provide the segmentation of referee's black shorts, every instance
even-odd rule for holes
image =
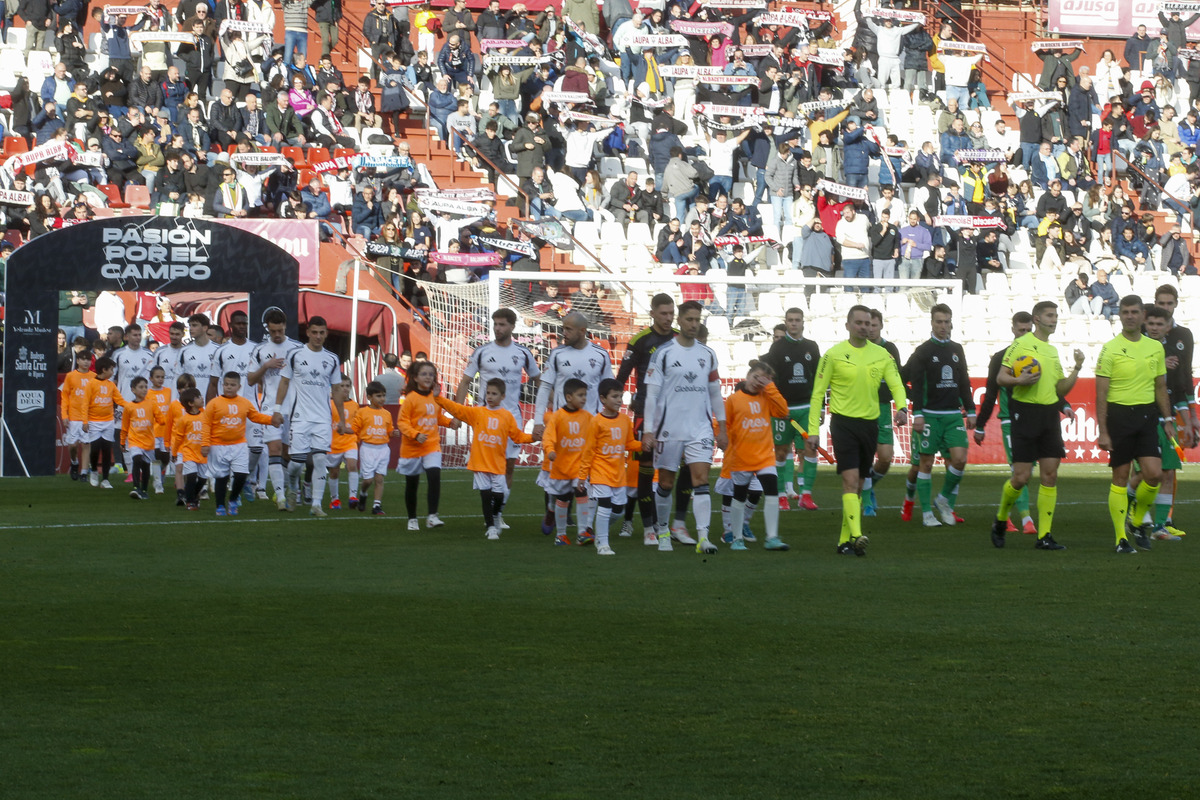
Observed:
[[[878,420],[852,417],[832,413],[830,421],[830,430],[836,467],[839,474],[847,470],[858,470],[862,473],[870,469],[874,462],[878,436]]]
[[[1017,463],[1033,463],[1045,458],[1063,459],[1065,454],[1058,404],[1049,405],[1026,403],[1010,399],[1009,404],[1012,462]]]
[[[1119,467],[1130,463],[1136,459],[1147,457],[1162,458],[1158,435],[1158,409],[1154,404],[1136,405],[1125,405],[1109,403],[1107,413],[1107,421],[1108,431],[1112,444],[1109,463],[1110,467]]]

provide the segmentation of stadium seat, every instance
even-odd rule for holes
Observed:
[[[18,136],[16,137],[5,137],[3,143],[3,155],[5,158],[18,153],[27,152],[29,149],[27,142],[23,137]]]
[[[347,148],[335,148],[332,152],[332,158],[345,157],[349,158],[358,154],[355,150]],[[364,134],[366,130],[374,130],[372,129],[364,129]]]
[[[308,151],[306,158],[309,164],[314,164],[326,161],[331,160],[331,156],[329,150],[323,147],[311,147]]]
[[[109,183],[97,185],[97,187],[108,199],[108,204],[110,208],[119,209],[130,208],[129,204],[124,201],[116,185]]]
[[[655,243],[649,225],[645,223],[633,222],[629,225],[627,236],[627,246],[643,246],[653,247]]]
[[[286,146],[282,148],[283,157],[292,159],[296,168],[307,167],[308,165],[303,148],[292,146]]]
[[[151,207],[151,198],[149,190],[145,185],[129,183],[125,188],[125,201],[130,207],[143,210],[149,210]]]

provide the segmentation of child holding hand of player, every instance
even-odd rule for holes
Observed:
[[[184,481],[184,498],[187,510],[192,511],[198,510],[201,487],[207,478],[207,459],[202,450],[207,433],[207,419],[203,412],[205,407],[203,397],[194,385],[181,391],[179,401],[184,410],[172,427],[171,451],[177,466],[177,481],[181,474]]]
[[[400,454],[397,471],[406,477],[405,500],[408,519],[407,531],[420,530],[417,515],[417,500],[421,472],[425,473],[427,480],[427,528],[435,528],[445,525],[438,516],[440,493],[441,456],[439,427],[459,428],[460,423],[441,410],[434,396],[439,385],[437,368],[430,361],[420,361],[411,365],[407,377],[404,400],[399,412],[398,427],[401,435]]]
[[[174,464],[174,480],[176,492],[176,506],[182,507],[186,505],[185,494],[185,479],[182,468],[182,462],[178,460],[174,454],[173,440],[176,422],[187,413],[182,400],[182,392],[189,388],[196,388],[196,382],[192,374],[184,372],[178,375],[176,382],[176,399],[172,400],[167,412],[167,420],[164,438],[164,446],[168,453],[168,457]]]
[[[108,489],[113,488],[107,476],[113,464],[113,446],[116,441],[114,415],[114,405],[124,407],[128,403],[120,394],[111,378],[115,369],[115,362],[109,357],[100,357],[95,364],[95,377],[88,380],[85,392],[86,419],[82,428],[91,451],[91,468],[90,485]]]
[[[500,530],[496,518],[503,506],[507,487],[505,474],[508,440],[521,444],[533,442],[533,437],[521,430],[510,411],[501,406],[506,394],[505,382],[497,377],[487,381],[485,392],[485,406],[464,406],[435,393],[434,400],[450,414],[472,427],[473,439],[467,467],[473,474],[473,487],[480,492],[487,540],[499,540]]]
[[[159,406],[157,399],[149,396],[147,379],[136,375],[129,384],[135,401],[123,407],[121,441],[131,459],[133,488],[129,496],[136,500],[146,500],[149,486],[151,464],[154,458],[155,442],[155,429],[166,424],[166,415]]]
[[[155,408],[162,414],[161,419],[157,417],[153,426],[154,444],[154,458],[151,462],[150,466],[155,494],[162,494],[164,490],[163,483],[164,472],[170,461],[169,448],[170,430],[168,426],[170,409],[173,403],[171,387],[165,386],[165,369],[157,364],[150,370],[147,396],[153,401]]]
[[[339,493],[340,465],[345,462],[348,473],[349,509],[354,510],[359,504],[359,464],[358,437],[352,429],[344,434],[339,432],[337,423],[340,419],[334,399],[330,398],[330,405],[333,429],[331,449],[326,461],[329,479],[330,503],[328,507],[332,510],[340,510],[341,505]],[[357,402],[352,399],[352,384],[349,377],[343,374],[341,382],[332,388],[332,395],[340,397],[344,405],[345,417],[348,426],[359,409]]]
[[[70,474],[71,480],[78,480],[81,475],[88,476],[90,448],[83,431],[83,425],[87,420],[86,389],[88,381],[95,377],[90,368],[91,359],[81,357],[76,359],[74,370],[65,377],[61,390],[61,411],[66,427],[62,442],[68,447],[71,461]]]
[[[775,464],[772,418],[787,418],[788,405],[774,384],[775,373],[770,365],[761,361],[751,361],[747,377],[726,400],[726,429],[730,440],[724,454],[733,482],[733,500],[731,506],[731,529],[733,540],[730,550],[746,551],[743,530],[746,503],[752,479],[757,477],[766,496],[764,511],[766,534],[765,550],[788,550],[788,546],[778,538],[778,481]]]
[[[373,500],[372,515],[380,516],[384,514],[382,507],[382,498],[384,483],[390,457],[389,439],[399,435],[394,426],[391,414],[383,406],[386,395],[386,388],[380,382],[372,381],[365,387],[368,405],[357,409],[350,419],[350,426],[359,444],[358,450],[359,456],[358,462],[362,483],[358,490],[353,485],[350,490],[358,493],[358,510],[362,511],[366,508],[368,487],[373,487]]]
[[[230,370],[222,376],[222,394],[209,402],[204,411],[205,422],[202,434],[201,453],[207,460],[209,477],[215,479],[216,516],[237,516],[239,509],[239,499],[249,474],[249,448],[246,437],[246,419],[259,424],[278,426],[272,416],[258,411],[252,402],[241,395],[241,374]],[[233,476],[232,492],[227,506],[226,502],[231,472]]]
[[[582,483],[576,483],[587,431],[592,415],[583,408],[587,401],[588,387],[582,380],[572,378],[565,381],[563,389],[564,406],[546,415],[542,446],[544,455],[543,466],[536,483],[553,498],[556,532],[555,545],[568,545],[567,529],[569,508],[573,498],[577,500],[580,528],[577,544],[584,546],[594,541],[594,534],[589,534],[584,527],[589,516],[587,495]]]
[[[588,494],[596,504],[593,532],[596,538],[596,552],[600,555],[615,555],[609,544],[609,527],[611,516],[623,516],[626,493],[627,452],[641,451],[641,444],[634,436],[631,419],[621,412],[623,388],[620,382],[610,378],[601,381],[598,388],[601,411],[590,419],[580,459],[578,477],[581,485],[588,488]]]

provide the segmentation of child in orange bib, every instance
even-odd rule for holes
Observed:
[[[766,497],[763,507],[766,530],[765,550],[787,550],[788,546],[778,538],[778,481],[775,464],[772,418],[785,418],[789,415],[787,403],[773,383],[775,374],[771,366],[761,361],[751,361],[747,377],[725,401],[726,427],[730,442],[725,454],[733,485],[730,526],[733,540],[731,550],[746,551],[743,531],[746,503],[752,481],[756,476]]]
[[[484,518],[487,528],[485,534],[489,540],[498,540],[501,531],[496,519],[503,507],[507,492],[506,478],[507,444],[510,439],[519,444],[530,443],[534,439],[519,428],[511,412],[501,406],[506,393],[505,382],[495,377],[487,382],[484,407],[462,405],[435,394],[436,402],[450,414],[471,426],[474,435],[467,467],[473,474],[473,487],[480,492]]]
[[[598,388],[601,411],[591,419],[581,457],[578,476],[581,483],[589,486],[589,495],[596,503],[594,527],[597,555],[615,555],[609,544],[609,523],[613,515],[622,517],[626,498],[627,453],[641,450],[641,444],[633,433],[631,418],[621,413],[622,397],[622,385],[614,379],[603,379]]]

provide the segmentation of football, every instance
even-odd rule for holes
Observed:
[[[1016,359],[1013,363],[1014,374],[1019,375],[1027,372],[1035,376],[1040,376],[1041,368],[1039,363],[1033,356],[1025,355]]]

